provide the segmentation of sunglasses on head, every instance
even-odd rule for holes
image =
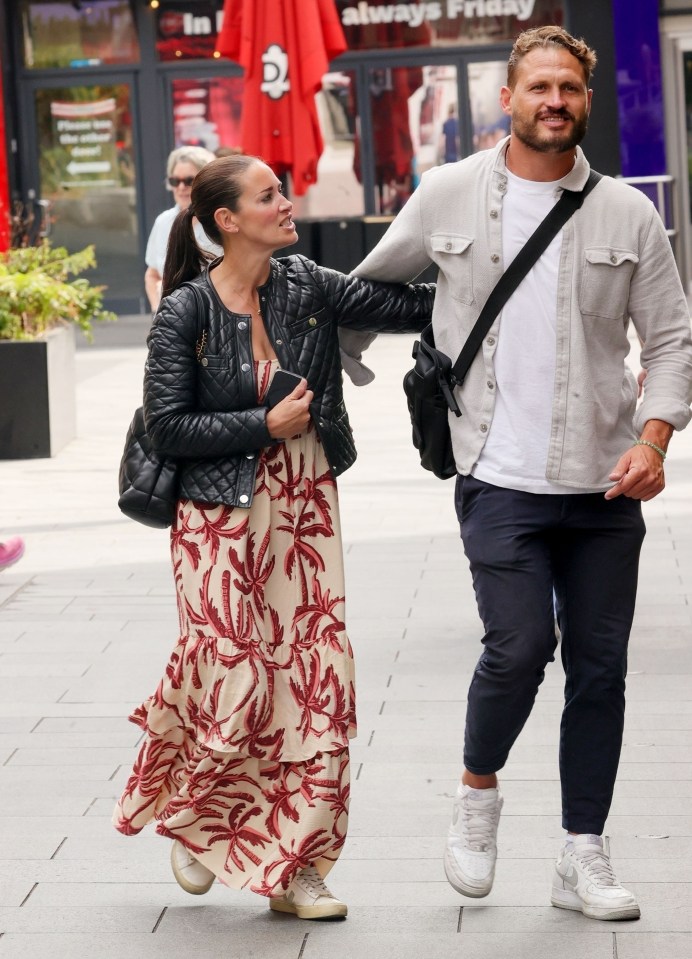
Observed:
[[[183,185],[188,188],[192,185],[194,178],[193,176],[184,177],[180,178],[181,177],[170,176],[172,177],[168,177],[168,183],[171,187],[176,188],[181,185]]]

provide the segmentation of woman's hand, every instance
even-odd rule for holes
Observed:
[[[310,420],[309,406],[313,399],[315,393],[307,388],[307,381],[303,378],[296,388],[267,413],[266,424],[271,437],[278,440],[289,438],[299,434],[305,430]]]

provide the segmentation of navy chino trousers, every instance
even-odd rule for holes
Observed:
[[[497,487],[468,476],[458,476],[455,497],[463,544],[471,569],[479,612],[485,629],[484,650],[475,669],[468,695],[464,756],[466,769],[481,776],[501,770],[530,713],[547,664],[553,660],[556,647],[554,593],[561,638],[561,655],[566,677],[559,754],[564,829],[578,833],[601,834],[610,808],[621,748],[624,720],[628,641],[635,607],[639,556],[645,530],[640,502],[624,497],[607,501],[602,494],[534,494]]]

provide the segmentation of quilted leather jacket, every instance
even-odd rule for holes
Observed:
[[[190,283],[183,285],[162,301],[150,330],[144,388],[144,420],[153,445],[159,452],[180,460],[180,497],[208,503],[247,507],[252,503],[259,451],[276,443],[265,426],[267,409],[257,404],[251,337],[251,316],[231,313],[220,300],[206,270],[192,282],[202,295],[199,299]],[[373,332],[419,332],[430,321],[435,287],[429,284],[403,285],[374,282],[323,268],[302,256],[295,255],[272,260],[268,282],[258,289],[264,325],[281,367],[304,376],[314,396],[310,411],[334,476],[346,470],[355,460],[356,452],[343,395],[337,326]],[[199,317],[198,298],[204,306],[204,316]]]

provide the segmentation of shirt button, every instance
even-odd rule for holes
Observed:
[[[280,346],[283,345],[283,340],[281,339],[277,339],[276,341],[276,345]]]
[[[451,251],[452,247],[452,243],[448,241],[448,242],[445,243],[445,248],[447,251]]]
[[[507,191],[507,187],[506,183],[499,183],[498,188],[499,192],[503,193]]]
[[[487,432],[489,426],[485,423],[481,423],[480,426],[480,431],[483,433]]]
[[[494,382],[490,380],[488,380],[487,383],[488,388],[491,390],[495,389],[494,388]]]
[[[245,363],[243,363],[241,367],[241,371],[246,373],[250,371],[251,368],[249,364]]]
[[[612,264],[616,264],[617,262],[617,257],[615,254],[611,254],[610,257],[610,261]]]
[[[486,341],[487,345],[492,346],[494,346],[495,342],[495,338],[491,336],[489,337],[488,337]]]
[[[494,263],[498,263],[500,259],[500,256],[496,253],[495,253],[491,255],[491,261]]]
[[[243,504],[249,503],[248,502],[250,497],[246,494],[241,494],[239,497],[239,502]]]
[[[314,317],[310,317],[308,321],[308,324],[312,327],[316,326],[317,324],[317,319]]]
[[[242,331],[246,330],[247,328],[247,323],[244,321],[240,321],[238,324],[238,329]]]
[[[490,217],[494,219],[498,217],[498,211],[495,209],[491,209],[490,212]]]

